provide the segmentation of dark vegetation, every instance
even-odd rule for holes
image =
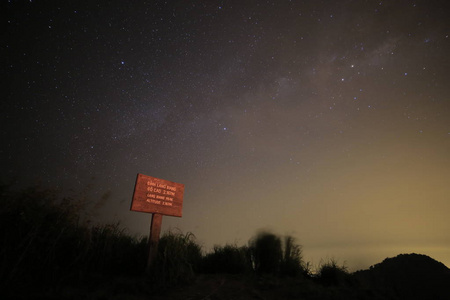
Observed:
[[[84,213],[87,204],[82,200],[70,198],[61,198],[51,191],[35,188],[15,192],[3,185],[0,189],[0,286],[3,299],[53,298],[58,299],[147,299],[153,297],[177,299],[391,299],[449,299],[450,270],[442,264],[424,255],[402,255],[387,259],[367,270],[349,273],[345,266],[332,259],[321,263],[315,271],[302,259],[302,249],[291,236],[281,237],[269,232],[260,232],[245,246],[230,245],[216,246],[209,253],[203,253],[193,234],[174,231],[164,233],[160,240],[157,259],[150,274],[144,274],[148,250],[146,237],[130,236],[119,224],[105,225],[92,224]]]
[[[392,258],[387,258],[382,262],[373,266],[368,270],[356,271],[354,275],[362,285],[369,289],[381,291],[383,294],[394,295],[400,299],[450,299],[450,269],[443,264],[425,255],[415,254],[402,254]]]

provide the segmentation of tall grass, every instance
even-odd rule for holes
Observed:
[[[284,236],[284,251],[283,256],[280,267],[280,271],[281,275],[295,277],[301,274],[308,274],[307,268],[303,261],[302,250],[301,246],[295,243],[295,239],[291,236]]]
[[[118,274],[136,276],[141,274],[144,269],[144,264],[147,254],[147,242],[146,238],[138,238],[128,235],[126,230],[120,227],[120,223],[113,224],[99,225],[91,228],[89,236],[89,245],[84,259],[90,273],[96,272],[113,275]]]
[[[166,287],[176,284],[188,282],[192,281],[195,276],[195,272],[199,270],[202,258],[201,247],[195,242],[195,236],[191,233],[184,234],[179,231],[170,231],[162,235],[159,242],[158,249],[158,253],[155,261],[152,267],[150,276],[152,277],[157,286]]]
[[[111,275],[119,274],[128,275],[139,275],[142,268],[141,261],[145,261],[146,249],[145,240],[129,236],[120,228],[120,224],[88,226],[80,222],[83,207],[78,199],[66,198],[59,198],[56,193],[48,189],[32,188],[17,192],[13,192],[8,187],[2,186],[0,193],[0,288],[21,289],[25,283],[30,288],[46,287],[50,285],[57,285],[69,282],[79,282],[87,280],[92,274]]]

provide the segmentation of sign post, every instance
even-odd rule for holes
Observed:
[[[130,210],[140,212],[153,213],[150,227],[149,246],[149,252],[146,270],[147,274],[149,272],[156,257],[163,215],[182,217],[182,207],[184,191],[184,185],[182,184],[169,181],[141,174],[137,174],[137,177],[134,191]]]
[[[149,251],[147,263],[146,267],[146,271],[148,274],[150,270],[152,265],[156,258],[157,254],[159,240],[161,228],[162,220],[162,215],[160,214],[153,214],[152,216],[150,229],[149,244]]]

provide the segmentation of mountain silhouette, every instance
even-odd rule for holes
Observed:
[[[422,300],[427,299],[432,299],[439,300],[450,299],[450,269],[443,264],[425,255],[417,254],[401,254],[393,258],[387,258],[382,262],[371,267],[367,270],[358,271],[354,273],[354,276],[359,283],[366,288],[377,291],[381,295],[389,299],[407,299],[411,300],[418,299]]]

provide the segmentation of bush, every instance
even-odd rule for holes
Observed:
[[[338,262],[333,258],[325,262],[321,262],[319,269],[316,276],[318,282],[326,286],[339,285],[345,284],[349,278],[349,274],[347,268],[344,264],[342,266],[338,266]]]
[[[301,275],[310,276],[310,269],[309,265],[304,263],[302,259],[302,250],[301,246],[295,243],[295,239],[291,236],[285,236],[282,244],[281,238],[280,238],[274,234],[266,232],[261,232],[249,242],[250,246],[250,254],[251,260],[254,270],[258,273],[265,273],[277,275],[295,277]]]
[[[235,245],[227,245],[223,246],[214,246],[213,252],[209,253],[203,258],[202,267],[202,271],[208,273],[223,273],[234,274],[243,273],[251,269],[251,263],[249,257],[249,249],[246,247],[238,247]]]
[[[279,237],[274,234],[266,232],[260,232],[254,239],[250,241],[250,249],[254,268],[257,273],[264,273],[277,274],[280,270],[280,265],[282,258],[282,252],[281,241]]]

